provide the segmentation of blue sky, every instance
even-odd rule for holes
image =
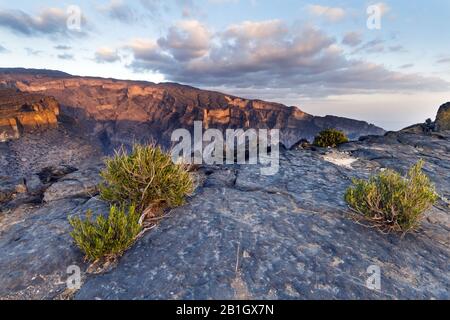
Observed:
[[[443,0],[419,1],[309,1],[287,0],[276,1],[254,0],[168,0],[41,1],[8,1],[0,0],[0,67],[26,67],[56,69],[73,74],[154,81],[174,81],[251,98],[258,98],[298,106],[303,110],[316,115],[334,114],[365,120],[390,129],[397,129],[434,116],[439,105],[450,100],[450,34],[447,29],[450,13],[450,2]],[[379,7],[381,28],[369,30],[367,8],[372,5]],[[67,27],[67,20],[77,16],[77,11],[67,11],[74,5],[81,10],[80,30]]]

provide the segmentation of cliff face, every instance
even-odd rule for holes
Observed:
[[[0,142],[7,141],[13,139],[18,139],[22,133],[29,132],[38,129],[57,128],[57,117],[59,113],[59,107],[58,103],[54,98],[36,94],[23,93],[13,89],[0,89]]]
[[[436,129],[440,131],[450,130],[450,102],[448,102],[440,107],[436,118]]]
[[[350,138],[355,139],[362,135],[374,135],[383,134],[384,130],[365,122],[335,117],[315,117],[306,113],[295,107],[288,107],[280,104],[256,100],[249,100],[216,92],[206,91],[187,86],[169,83],[157,84],[142,82],[66,76],[60,75],[28,73],[5,73],[0,71],[0,82],[5,86],[14,86],[22,91],[55,96],[62,106],[62,113],[76,119],[83,130],[100,138],[107,150],[123,143],[128,144],[134,140],[154,140],[169,147],[171,133],[178,128],[193,129],[193,121],[203,121],[204,128],[215,128],[223,130],[227,128],[281,128],[281,140],[288,148],[302,138],[311,140],[322,129],[333,127],[345,131]]]

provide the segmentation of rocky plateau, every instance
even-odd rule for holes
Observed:
[[[0,82],[7,94],[0,96],[1,105],[8,105],[8,119],[18,117],[23,110],[22,106],[38,104],[33,110],[53,110],[58,126],[23,131],[0,144],[0,299],[450,299],[450,135],[449,104],[441,106],[435,122],[415,125],[397,132],[387,132],[366,123],[334,117],[318,118],[279,104],[244,99],[174,84],[155,84],[73,77],[59,72],[0,69]],[[171,210],[165,219],[141,238],[119,259],[99,273],[84,261],[83,255],[71,240],[68,217],[75,215],[84,216],[88,208],[99,214],[107,213],[109,205],[98,198],[99,171],[103,168],[102,158],[115,146],[138,137],[169,144],[170,131],[178,126],[189,128],[194,120],[202,120],[205,127],[278,127],[284,130],[279,172],[272,176],[261,176],[258,165],[202,165],[196,173],[199,182],[195,192],[184,206]],[[420,158],[425,160],[425,171],[436,186],[440,199],[426,215],[419,231],[405,236],[386,234],[354,221],[343,198],[344,193],[353,178],[365,178],[388,167],[403,173]],[[345,130],[353,140],[334,149],[315,148],[307,143],[295,143],[328,126]],[[81,290],[67,290],[68,266],[78,265],[83,273]],[[374,265],[381,268],[381,290],[372,290],[367,287],[368,267]],[[55,108],[45,109],[43,100]]]

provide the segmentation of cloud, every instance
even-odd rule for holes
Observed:
[[[148,10],[151,11],[155,12],[155,13],[160,11],[164,3],[164,1],[162,0],[140,0],[141,5]]]
[[[308,10],[312,15],[325,17],[325,18],[331,22],[337,22],[341,20],[345,17],[346,13],[344,9],[343,8],[335,7],[330,7],[318,5],[308,5]]]
[[[440,58],[435,62],[439,64],[443,64],[450,63],[450,57],[443,57],[441,58]]]
[[[389,51],[394,52],[406,52],[406,49],[401,45],[394,45],[389,47]]]
[[[239,3],[239,0],[207,0],[211,3],[216,4],[226,4],[235,3]]]
[[[358,48],[353,51],[353,54],[363,51],[367,53],[379,53],[384,52],[385,48],[384,44],[384,40],[380,39],[376,39],[369,41],[364,44]]]
[[[185,18],[192,18],[193,16],[202,15],[202,11],[200,7],[196,5],[194,0],[177,0],[175,1],[177,10],[181,10],[182,16]]]
[[[5,46],[0,45],[0,53],[5,53],[9,51],[4,47]]]
[[[53,47],[55,48],[53,49],[60,50],[69,50],[73,48],[71,46],[63,45],[57,45]]]
[[[408,64],[405,64],[399,67],[401,69],[408,69],[414,67],[414,64],[410,64],[412,63]]]
[[[346,33],[342,41],[342,43],[346,45],[351,47],[355,47],[361,44],[363,40],[362,39],[362,33],[360,32],[350,32]]]
[[[374,93],[383,92],[449,90],[449,83],[439,78],[424,77],[418,74],[407,74],[388,70],[381,65],[374,64],[363,60],[349,59],[337,43],[335,38],[316,28],[310,27],[290,27],[277,20],[256,22],[247,22],[231,25],[222,32],[213,33],[197,23],[178,24],[165,36],[159,39],[147,40],[134,40],[126,48],[132,52],[132,61],[128,66],[137,72],[149,71],[163,74],[167,80],[212,88],[219,87],[259,90],[291,90],[309,96],[326,96],[336,94]],[[381,39],[363,46],[367,49],[371,47],[377,47]],[[180,26],[191,26],[187,29]]]
[[[203,56],[208,52],[210,44],[210,34],[207,28],[199,22],[195,20],[186,20],[178,23],[169,29],[167,36],[161,38],[157,41],[160,47],[167,50],[176,59],[180,61],[189,60]]]
[[[36,50],[32,48],[27,47],[26,49],[25,47],[25,50],[27,54],[27,55],[32,56],[40,56],[43,52],[40,50]]]
[[[383,16],[387,14],[387,13],[391,11],[391,9],[386,3],[382,2],[378,2],[373,5],[379,7],[381,15]]]
[[[169,12],[173,9],[172,8],[167,0],[140,0],[140,5],[144,8],[146,15],[153,19],[160,19],[164,12],[165,13]],[[180,0],[176,0],[174,4],[178,7],[181,7],[180,6],[179,2],[186,2],[188,1]]]
[[[170,18],[172,21],[175,14],[181,14],[182,17],[186,19],[200,16],[204,16],[204,12],[200,6],[196,5],[196,1],[192,0],[176,0],[172,1],[162,0],[140,0],[141,5],[145,11],[143,16],[149,17],[154,20],[163,20],[164,14],[172,13]]]
[[[98,49],[95,54],[95,61],[99,63],[111,63],[116,62],[121,60],[121,59],[117,51],[106,47],[104,47]]]
[[[57,57],[62,60],[74,60],[74,56],[72,54],[64,53],[62,54],[58,54]]]
[[[287,28],[281,20],[268,20],[260,22],[245,21],[239,24],[235,24],[228,27],[228,28],[224,33],[225,37],[230,38],[234,38],[241,41],[248,41],[252,39],[262,39],[268,37],[284,36],[288,30]]]
[[[123,23],[129,23],[133,22],[137,19],[134,12],[131,8],[131,7],[126,4],[121,0],[111,0],[107,5],[100,7],[100,11],[104,13],[109,17],[112,19],[117,20]]]
[[[136,1],[114,0],[110,0],[106,4],[98,7],[98,10],[111,19],[127,24],[132,24],[137,22],[144,24],[149,21],[152,23],[162,27],[168,24],[167,20],[173,21],[175,14],[180,14],[184,18],[191,18],[195,16],[200,16],[202,11],[201,8],[196,5],[194,0],[175,0],[171,1],[163,0],[144,0]],[[135,4],[132,5],[133,1],[140,5],[140,7]]]
[[[394,45],[386,47],[386,45],[385,41],[379,38],[367,42],[358,48],[353,51],[352,54],[359,53],[359,52],[372,53],[376,53],[391,52],[396,53],[407,52],[407,50],[401,45]]]
[[[71,14],[59,8],[46,8],[36,15],[32,16],[20,10],[0,10],[0,26],[11,30],[19,34],[27,36],[39,36],[43,35],[58,36],[84,35],[85,33],[69,29],[67,26],[67,22]],[[86,20],[82,15],[81,20],[81,24],[86,26]]]

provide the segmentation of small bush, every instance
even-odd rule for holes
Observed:
[[[343,143],[345,143],[349,141],[345,134],[342,132],[338,130],[334,129],[328,129],[321,131],[315,138],[313,144],[317,146],[325,148],[328,147],[335,147]]]
[[[156,203],[164,203],[170,207],[178,206],[183,204],[185,196],[193,192],[194,187],[192,178],[184,165],[173,163],[170,154],[163,151],[160,147],[154,146],[144,146],[135,144],[130,154],[126,153],[123,148],[117,152],[114,157],[106,160],[106,167],[101,174],[105,182],[100,187],[100,194],[104,200],[114,203],[134,203],[141,212],[150,206]]]
[[[142,229],[139,223],[140,216],[136,211],[134,206],[130,206],[127,214],[123,208],[112,206],[107,218],[100,215],[94,221],[92,218],[92,211],[88,210],[86,221],[76,217],[70,218],[69,221],[73,228],[71,235],[77,245],[85,254],[87,259],[94,261],[104,257],[121,255],[127,248],[131,246]]]
[[[368,181],[364,180],[354,180],[353,185],[347,191],[344,198],[351,208],[382,230],[388,232],[392,231],[406,233],[415,229],[418,227],[425,211],[429,209],[437,200],[438,197],[434,187],[427,176],[422,171],[424,163],[422,160],[415,165],[411,167],[406,177],[404,177],[392,170],[387,170],[375,176],[371,177]]]

